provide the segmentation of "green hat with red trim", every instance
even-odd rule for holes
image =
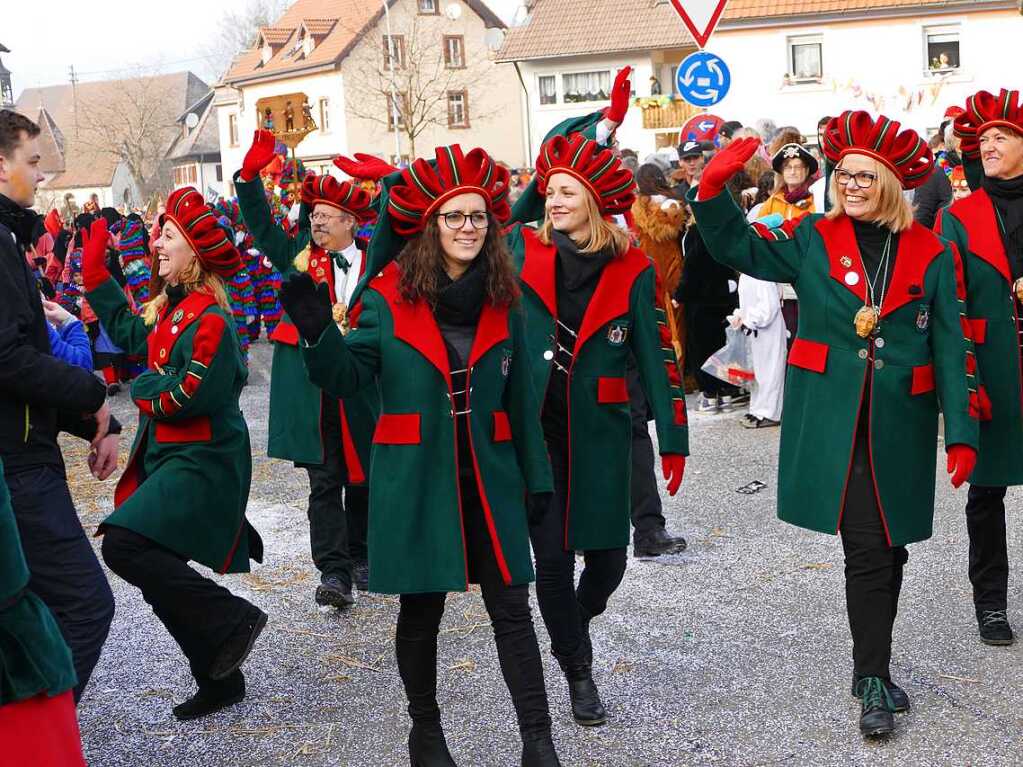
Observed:
[[[822,134],[822,150],[833,167],[847,154],[859,154],[869,156],[884,165],[895,174],[904,189],[913,189],[923,184],[931,174],[935,163],[933,153],[925,141],[912,129],[900,130],[900,123],[881,115],[875,120],[866,111],[847,111],[829,121]]]

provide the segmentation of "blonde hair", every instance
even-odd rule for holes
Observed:
[[[901,232],[910,228],[914,222],[912,208],[903,194],[902,186],[896,175],[885,165],[866,155],[858,155],[869,159],[873,164],[873,169],[877,176],[875,182],[877,193],[873,221],[896,232]],[[825,217],[833,220],[845,214],[844,203],[836,181],[833,175],[829,188],[829,197],[832,207]]]
[[[603,217],[595,199],[592,194],[587,191],[583,194],[587,212],[589,227],[589,232],[584,244],[578,249],[582,253],[594,253],[602,251],[610,247],[616,256],[626,252],[630,246],[630,240],[628,234],[618,226]],[[544,221],[537,233],[537,239],[545,245],[552,245],[553,224],[546,214]]]
[[[194,292],[205,293],[214,297],[221,308],[230,315],[232,311],[225,284],[219,276],[203,269],[198,258],[194,256],[192,260],[185,268],[180,275],[180,283],[184,288],[186,295]],[[145,324],[150,327],[154,326],[159,318],[160,314],[169,302],[165,285],[159,294],[143,306],[142,317]]]

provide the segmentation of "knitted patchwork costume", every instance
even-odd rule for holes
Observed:
[[[150,258],[145,246],[144,234],[145,230],[143,222],[133,219],[127,219],[119,244],[121,264],[127,283],[128,289],[138,307],[149,301],[149,284],[151,276],[151,269]]]

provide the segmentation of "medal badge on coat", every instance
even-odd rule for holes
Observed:
[[[916,318],[916,327],[921,333],[926,332],[929,327],[931,316],[930,307],[926,304],[921,304],[918,309],[918,312]]]
[[[620,346],[624,344],[627,338],[628,332],[627,326],[617,323],[611,325],[608,330],[607,337],[609,343],[613,346]]]
[[[173,313],[171,320],[172,324],[178,324],[183,319],[184,315],[184,310],[180,308]]]

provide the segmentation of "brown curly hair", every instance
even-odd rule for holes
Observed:
[[[436,304],[438,289],[438,273],[443,267],[443,251],[441,247],[438,216],[431,216],[422,232],[408,241],[396,259],[401,271],[399,282],[399,290],[403,299],[413,301],[423,297],[433,308]],[[488,212],[489,224],[483,246],[476,258],[483,259],[481,266],[486,270],[486,294],[491,303],[500,306],[513,306],[520,296],[520,292],[509,252],[499,222]]]

